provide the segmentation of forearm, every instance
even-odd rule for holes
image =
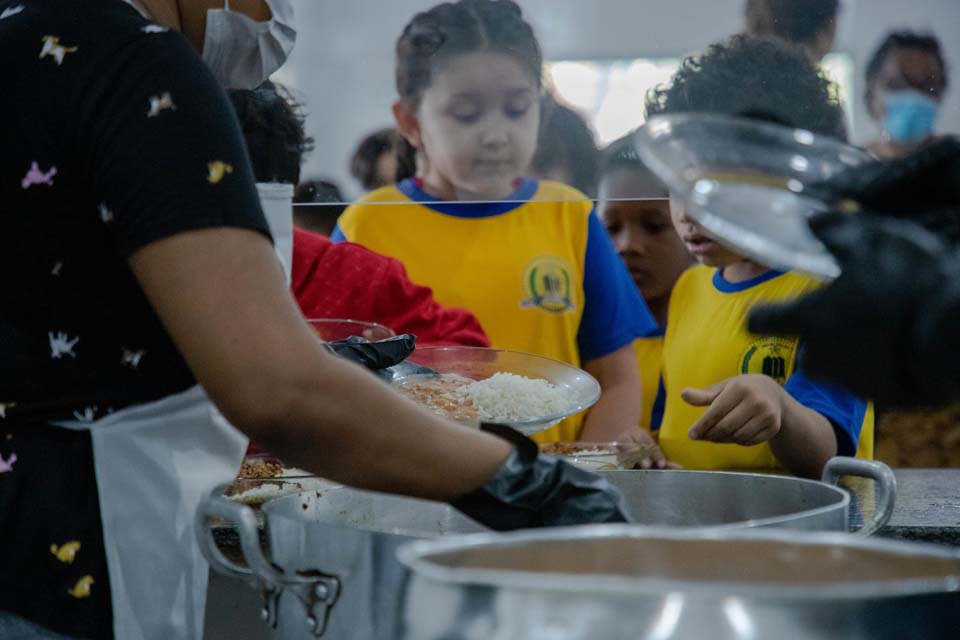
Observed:
[[[507,443],[478,431],[445,421],[395,393],[367,372],[349,363],[334,361],[318,366],[318,375],[304,377],[272,401],[278,411],[256,428],[258,441],[286,461],[336,481],[362,488],[436,499],[449,499],[466,493],[483,484],[498,468],[510,451]]]
[[[784,391],[782,420],[780,431],[769,442],[771,449],[781,464],[797,476],[819,479],[826,462],[837,454],[836,436],[829,420],[819,413],[804,406]]]
[[[268,242],[259,234],[239,229],[213,229],[175,235],[146,246],[131,257],[131,265],[144,290],[194,374],[226,418],[252,438],[285,459],[331,479],[362,487],[440,499],[458,496],[482,484],[509,454],[509,446],[492,436],[447,422],[404,399],[369,373],[330,354],[300,314],[284,284],[282,272]]]
[[[600,401],[588,412],[580,439],[589,442],[599,442],[612,441],[632,428],[640,427],[640,409],[632,406],[639,397],[639,388],[629,389],[622,384],[609,389],[604,389]]]
[[[602,393],[600,400],[589,412],[581,436],[581,440],[599,442],[613,440],[627,432],[640,426],[642,410],[642,397],[640,375],[633,346],[629,345],[612,354],[586,363],[584,368],[600,382]]]

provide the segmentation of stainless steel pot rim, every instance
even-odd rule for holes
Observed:
[[[848,492],[838,487],[817,480],[753,473],[710,471],[676,470],[622,470],[608,473],[641,474],[671,474],[702,475],[706,477],[731,476],[780,483],[815,485],[836,495],[838,500],[831,504],[802,511],[793,512],[788,514],[701,527],[689,527],[698,529],[703,528],[726,530],[746,528],[761,528],[775,526],[779,523],[800,518],[814,517],[831,512],[839,508],[847,509],[850,502],[850,496]],[[264,505],[263,512],[267,518],[282,518],[298,521],[303,520],[290,515],[291,511],[299,515],[301,510],[285,510],[280,503],[288,501],[321,499],[324,493],[343,490],[356,491],[360,490],[343,486],[329,487],[322,492],[318,498],[315,491],[311,490],[280,496],[272,499]],[[382,532],[412,535],[417,532],[400,529],[390,529]],[[352,528],[334,524],[318,523],[327,526],[347,529]],[[285,513],[271,513],[275,509],[285,511]],[[362,530],[382,531],[381,529],[371,528]],[[277,505],[272,510],[270,505]]]
[[[711,599],[737,597],[769,601],[802,599],[811,601],[895,597],[960,591],[960,564],[957,573],[939,578],[801,585],[749,584],[730,582],[683,580],[658,577],[632,577],[597,574],[576,575],[572,574],[444,567],[430,561],[430,556],[479,548],[494,548],[549,541],[569,541],[610,538],[741,541],[757,540],[796,545],[835,545],[910,556],[929,556],[960,561],[960,552],[936,545],[861,537],[846,533],[797,531],[768,529],[732,531],[728,528],[674,528],[617,524],[569,527],[546,530],[531,530],[501,534],[476,534],[412,542],[401,547],[397,554],[399,561],[416,575],[441,583],[563,593],[568,592],[631,596],[664,596],[675,593]]]
[[[740,521],[722,524],[688,528],[731,529],[772,527],[782,522],[803,518],[813,517],[833,511],[838,508],[847,509],[851,500],[849,492],[836,486],[828,484],[822,481],[796,477],[743,472],[683,470],[619,470],[604,473],[679,474],[692,475],[697,474],[713,478],[720,476],[767,481],[777,483],[815,485],[836,494],[839,499],[835,503],[806,510],[793,512],[784,515]]]

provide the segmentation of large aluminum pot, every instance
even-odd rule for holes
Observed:
[[[261,591],[265,603],[260,617],[272,630],[275,638],[391,638],[399,616],[399,598],[407,572],[395,559],[398,547],[409,541],[446,535],[482,532],[487,530],[444,504],[336,487],[322,491],[310,491],[278,498],[266,504],[263,510],[269,548],[269,559],[261,547],[256,515],[251,508],[222,496],[217,490],[199,507],[197,524],[201,548],[214,570],[246,581]],[[236,524],[246,566],[238,565],[226,557],[216,545],[208,523],[213,518]]]
[[[395,549],[411,540],[478,532],[484,529],[446,505],[337,487],[319,492],[305,492],[273,500],[263,508],[269,548],[267,555],[261,548],[254,511],[214,493],[197,511],[201,547],[214,570],[248,581],[264,593],[263,619],[274,629],[276,638],[395,638],[406,571],[395,559]],[[880,463],[837,457],[829,462],[822,482],[756,474],[679,471],[629,471],[604,473],[624,493],[632,516],[641,524],[695,527],[773,527],[841,531],[848,531],[849,493],[835,486],[839,476],[854,475],[875,479],[876,515],[860,532],[870,534],[889,520],[895,497],[895,479],[890,469]],[[229,561],[214,544],[208,523],[212,517],[236,523],[247,568]]]
[[[406,592],[404,625],[394,636],[408,640],[510,640],[518,638],[561,640],[836,640],[883,640],[957,638],[960,628],[960,552],[941,547],[861,537],[848,534],[760,530],[657,529],[622,524],[495,536],[486,534],[456,539],[417,542],[402,548],[398,557],[413,573]]]
[[[891,469],[881,462],[836,456],[826,465],[821,482],[791,477],[748,473],[678,471],[614,471],[601,473],[624,493],[633,523],[653,526],[754,528],[766,527],[845,532],[864,516],[868,518],[858,533],[870,536],[888,523],[895,505],[896,479]],[[843,476],[854,476],[874,480],[866,492],[872,499],[870,505],[857,505],[858,518],[851,518],[850,494],[836,486]]]

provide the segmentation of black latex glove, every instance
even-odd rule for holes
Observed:
[[[827,214],[813,218],[811,228],[838,260],[843,273],[836,281],[792,303],[755,309],[749,316],[749,330],[755,333],[799,336],[803,349],[801,367],[812,376],[842,385],[862,397],[878,401],[886,407],[910,407],[939,405],[960,400],[960,263],[954,251],[948,250],[936,236],[917,225],[902,220],[862,215]]]
[[[492,529],[500,531],[538,527],[628,522],[622,496],[617,489],[601,476],[585,471],[562,459],[540,455],[536,443],[507,427],[496,425],[482,425],[484,430],[504,437],[516,447],[501,467],[485,485],[466,495],[451,501],[452,505],[466,515]]]
[[[411,334],[404,334],[376,342],[370,342],[360,337],[352,337],[342,341],[326,342],[327,348],[335,354],[346,359],[357,363],[369,369],[374,371],[394,366],[406,359],[416,348],[416,337]]]
[[[949,243],[960,244],[960,139],[948,137],[924,146],[902,159],[893,161],[874,161],[842,173],[820,186],[829,189],[835,196],[851,199],[859,203],[865,213],[908,219],[932,231]]]

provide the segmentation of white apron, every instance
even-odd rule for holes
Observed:
[[[269,227],[274,243],[275,252],[283,268],[288,286],[291,281],[291,274],[293,250],[293,203],[294,188],[292,184],[271,183],[257,183],[257,189],[262,209]]]
[[[202,640],[209,568],[196,543],[194,520],[198,504],[217,486],[231,482],[237,474],[249,440],[226,421],[198,385],[184,392],[151,403],[123,409],[95,422],[62,422],[61,427],[90,431],[93,451],[111,592],[115,638],[119,640]],[[292,184],[257,184],[262,207],[274,240],[275,251],[289,283],[292,263]]]
[[[236,476],[249,440],[222,417],[198,385],[186,391],[155,402],[124,409],[94,422],[64,422],[59,427],[90,430],[112,598],[114,633],[117,640],[202,640],[209,565],[201,555],[194,530],[194,519],[198,504],[218,485],[228,483]]]

